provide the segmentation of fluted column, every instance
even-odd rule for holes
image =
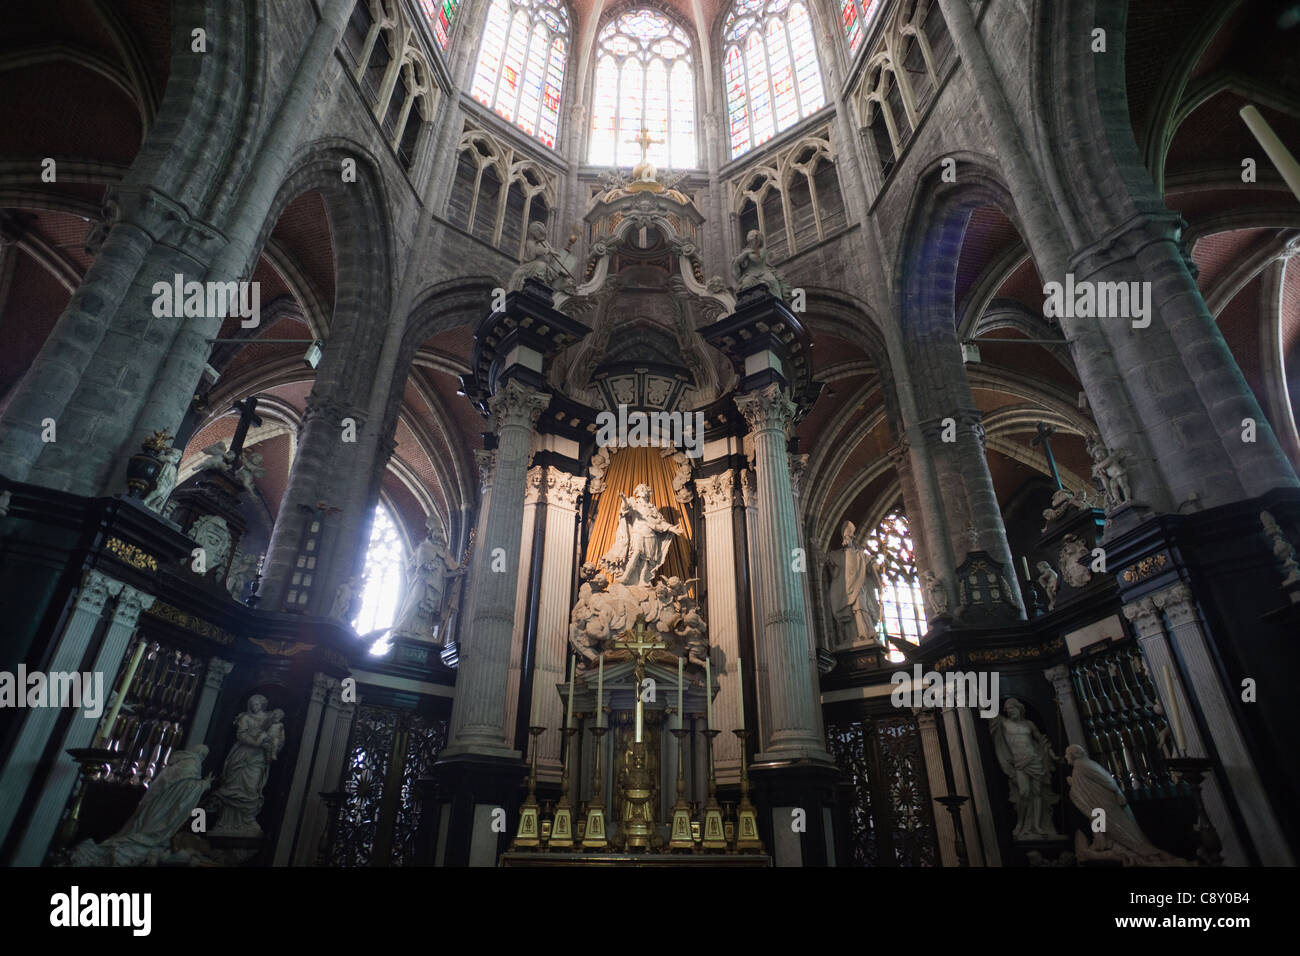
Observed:
[[[318,763],[317,746],[321,729],[321,717],[325,701],[330,694],[339,684],[339,680],[322,673],[315,673],[313,677],[313,682],[289,793],[281,823],[274,861],[275,866],[287,866],[294,839],[303,810],[304,798],[307,794],[308,779],[314,763]]]
[[[532,692],[540,696],[537,711],[541,725],[549,729],[540,737],[538,772],[545,779],[558,781],[561,770],[561,749],[564,703],[556,691],[556,685],[567,681],[569,617],[577,525],[577,504],[587,480],[585,476],[568,474],[552,466],[547,467],[543,485],[544,505],[546,512],[544,550],[539,593],[535,662]]]
[[[733,516],[736,474],[733,468],[694,482],[702,503],[706,549],[706,587],[708,598],[707,618],[710,646],[721,650],[726,666],[725,673],[714,672],[720,683],[719,695],[714,699],[714,716],[719,729],[737,728],[741,726],[740,702],[737,681],[744,679],[734,665],[739,657],[739,601]],[[739,739],[725,732],[714,741],[717,776],[722,783],[730,783],[739,779],[740,756]]]
[[[938,737],[936,712],[932,709],[924,708],[912,708],[920,734],[930,793],[932,797],[949,792],[943,761],[942,748]],[[955,839],[956,835],[951,814],[939,806],[931,805],[942,866],[957,866],[958,862]]]
[[[187,749],[204,743],[206,739],[217,700],[224,680],[234,667],[233,663],[217,657],[213,657],[209,659],[201,690],[185,745]]]
[[[342,702],[341,684],[336,682],[326,696],[320,727],[320,742],[313,768],[297,842],[293,852],[293,865],[313,865],[316,860],[323,830],[328,822],[327,807],[319,794],[337,789],[341,780],[350,737],[352,721],[358,706],[358,701]]]
[[[834,764],[825,747],[815,661],[802,582],[791,567],[791,556],[799,540],[786,446],[788,429],[797,408],[776,383],[735,397],[737,407],[746,420],[753,439],[757,493],[757,540],[753,551],[767,555],[754,586],[769,595],[765,617],[756,623],[757,651],[768,669],[768,692],[761,704],[769,715],[770,735],[766,738],[764,750],[756,756],[756,762],[801,759]]]
[[[1182,723],[1186,738],[1186,756],[1206,757],[1207,751],[1197,723],[1191,716],[1193,712],[1165,630],[1160,606],[1149,596],[1125,605],[1122,612],[1133,625],[1152,682],[1160,698],[1162,708],[1171,726],[1175,705],[1184,717]],[[1239,836],[1230,816],[1215,773],[1206,776],[1202,791],[1205,808],[1222,841],[1224,862],[1230,865],[1244,865],[1248,862]],[[1175,699],[1170,701],[1164,676],[1167,672],[1174,689]]]
[[[550,404],[550,396],[527,387],[512,379],[488,401],[497,426],[498,445],[492,496],[474,569],[476,581],[468,631],[461,631],[459,672],[453,715],[453,737],[448,753],[469,752],[513,758],[520,754],[507,745],[505,719],[509,655],[519,568],[518,556],[521,543],[526,471],[533,427],[540,412]]]
[[[74,714],[61,742],[31,817],[25,826],[14,864],[21,866],[39,866],[43,862],[79,774],[79,766],[65,751],[89,746],[104,715],[92,716],[83,711]],[[90,673],[101,675],[104,694],[97,703],[107,711],[107,698],[114,675],[118,672],[141,612],[153,606],[155,598],[128,586],[123,586]]]
[[[1044,670],[1044,675],[1052,685],[1069,744],[1075,744],[1087,749],[1087,740],[1079,714],[1068,664],[1061,664]]]
[[[25,794],[37,769],[60,712],[58,707],[37,707],[26,712],[12,750],[0,773],[4,786],[0,788],[0,844],[6,838]],[[72,613],[49,663],[47,672],[78,672],[107,601],[121,592],[124,584],[97,571],[88,571],[85,575]]]

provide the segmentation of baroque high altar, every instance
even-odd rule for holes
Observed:
[[[457,813],[457,795],[473,794],[473,806],[508,805],[518,780],[499,771],[528,758],[528,792],[505,863],[528,863],[530,850],[569,851],[575,861],[619,851],[662,856],[709,852],[766,863],[750,792],[778,793],[819,821],[830,803],[837,770],[826,746],[817,687],[818,669],[806,580],[783,556],[800,547],[797,493],[787,435],[819,394],[811,373],[809,335],[786,301],[790,290],[768,264],[757,232],[733,264],[730,281],[704,277],[698,249],[703,218],[692,201],[643,158],[629,179],[610,173],[586,214],[589,255],[554,251],[540,228],[531,233],[504,307],[481,321],[463,391],[494,424],[494,442],[481,460],[484,484],[468,617],[462,623],[453,736],[435,769],[431,798],[450,808],[449,829],[468,835],[468,860],[490,855],[493,835]],[[502,615],[525,579],[540,582],[535,605]],[[496,573],[487,570],[495,548],[521,558]],[[536,614],[535,646],[526,646],[527,621]],[[528,727],[529,754],[514,746]],[[745,565],[759,602],[743,587]]]

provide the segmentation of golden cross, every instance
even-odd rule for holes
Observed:
[[[629,650],[636,654],[639,659],[645,657],[645,652],[655,649],[665,649],[668,645],[657,639],[652,642],[646,640],[646,629],[643,617],[638,615],[634,628],[631,633],[637,637],[635,641],[629,640],[625,635],[624,640],[613,642],[613,646]]]
[[[649,146],[653,144],[661,144],[666,141],[662,139],[650,139],[648,128],[642,127],[641,132],[639,136],[625,142],[632,143],[638,143],[641,147],[641,162],[645,163],[647,159]]]

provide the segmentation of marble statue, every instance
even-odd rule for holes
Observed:
[[[1093,461],[1091,473],[1098,481],[1105,497],[1108,508],[1114,508],[1131,501],[1131,493],[1126,469],[1121,462],[1122,455],[1121,451],[1110,451],[1099,441],[1091,441],[1088,445],[1088,452]]]
[[[1300,603],[1300,580],[1300,565],[1297,561],[1296,551],[1271,513],[1266,510],[1260,513],[1261,524],[1270,540],[1272,553],[1284,576],[1281,587],[1290,593],[1291,603]]]
[[[430,516],[426,523],[427,534],[410,561],[406,592],[391,631],[393,637],[401,636],[437,644],[442,643],[441,625],[447,608],[449,578],[463,574],[464,570],[451,555],[445,536],[436,518]]]
[[[101,843],[89,839],[81,842],[71,851],[71,864],[77,866],[156,866],[162,864],[192,863],[201,862],[191,851],[177,851],[172,848],[172,838],[190,822],[192,812],[211,785],[211,775],[202,776],[202,764],[208,753],[208,747],[200,745],[193,748],[172,751],[166,767],[153,780],[127,821],[118,832]]]
[[[255,480],[266,475],[266,469],[262,467],[263,457],[259,452],[248,452],[243,455],[235,474],[251,497],[256,497]]]
[[[1012,697],[1005,700],[1002,715],[991,720],[990,729],[998,762],[1010,783],[1010,799],[1016,809],[1017,821],[1012,834],[1014,840],[1060,839],[1052,823],[1052,807],[1060,798],[1052,791],[1051,778],[1056,757],[1049,740],[1036,725],[1025,717],[1024,708],[1018,699]]]
[[[661,452],[661,457],[670,458],[676,467],[672,481],[674,496],[679,503],[686,504],[693,500],[694,495],[691,487],[692,469],[690,457],[686,453],[671,447],[666,447]]]
[[[1068,489],[1061,488],[1053,493],[1050,507],[1041,511],[1045,523],[1042,530],[1046,531],[1050,524],[1064,515],[1072,508],[1079,510],[1087,510],[1090,506],[1088,502],[1086,492],[1078,496]]]
[[[508,290],[517,291],[523,288],[525,280],[530,278],[538,280],[549,287],[555,288],[558,278],[565,276],[572,280],[559,255],[546,238],[546,227],[543,223],[534,221],[528,227],[521,263],[511,275],[507,285]]]
[[[352,575],[339,585],[328,617],[349,625],[359,612],[361,595],[364,586],[362,575]]]
[[[1091,554],[1085,542],[1075,534],[1067,534],[1063,540],[1059,555],[1058,565],[1060,569],[1060,574],[1071,588],[1082,588],[1092,580],[1092,574],[1088,562]]]
[[[652,585],[624,584],[616,580],[611,583],[597,565],[587,562],[581,567],[580,576],[583,581],[570,616],[570,644],[587,662],[595,662],[610,641],[634,627],[639,616],[674,655],[685,657],[691,663],[703,668],[710,652],[706,623],[698,602],[689,589],[696,579],[683,581],[678,577],[660,578]]]
[[[880,609],[873,592],[880,587],[879,577],[870,558],[852,542],[856,527],[850,520],[842,524],[841,549],[830,553],[825,564],[831,569],[828,597],[829,607],[840,635],[837,649],[847,647],[874,640],[880,615]]]
[[[731,266],[731,277],[735,291],[739,293],[754,287],[763,287],[775,297],[786,302],[789,298],[789,287],[783,278],[767,261],[763,236],[758,230],[749,230],[746,239],[746,246],[733,260]]]
[[[1037,582],[1047,597],[1047,611],[1054,610],[1057,593],[1059,589],[1059,577],[1047,561],[1039,560],[1036,566],[1039,572]]]
[[[608,449],[604,447],[598,447],[592,456],[589,466],[589,474],[588,491],[593,496],[601,494],[606,487],[604,477],[610,465],[610,454]]]
[[[925,570],[921,576],[931,617],[935,618],[947,615],[950,610],[949,598],[941,580],[933,570]]]
[[[194,521],[186,534],[204,551],[205,573],[209,573],[222,567],[230,553],[231,537],[225,518],[214,515],[202,515]],[[184,560],[187,566],[192,559],[188,556]]]
[[[638,484],[631,499],[620,493],[619,524],[615,542],[600,561],[605,568],[618,576],[619,584],[648,586],[655,574],[664,563],[674,536],[685,534],[681,524],[669,525],[651,499],[651,490],[647,484]]]
[[[196,470],[200,471],[212,469],[223,470],[235,467],[235,456],[228,449],[224,440],[213,444],[200,451],[204,456],[200,461]]]
[[[235,600],[244,601],[249,584],[256,578],[259,555],[250,554],[237,547],[226,577],[226,588]]]
[[[172,439],[168,438],[164,447],[159,450],[159,455],[163,462],[153,490],[143,498],[143,504],[153,512],[161,514],[177,482],[179,464],[184,450],[176,448],[172,445]]]
[[[276,759],[285,741],[282,710],[266,711],[267,698],[258,694],[250,697],[246,711],[235,718],[236,740],[227,756],[219,785],[213,794],[219,806],[217,823],[211,832],[216,835],[261,836],[263,831],[255,819],[263,804],[263,791],[269,775],[270,763]]]
[[[1065,758],[1072,772],[1067,778],[1070,800],[1089,822],[1092,835],[1090,844],[1081,831],[1075,834],[1075,854],[1081,862],[1102,862],[1119,861],[1125,866],[1187,866],[1193,864],[1165,852],[1151,844],[1139,826],[1120,787],[1104,767],[1089,757],[1082,746],[1072,744],[1066,748]],[[1097,810],[1104,811],[1104,829],[1097,829],[1092,826],[1094,820],[1100,820]]]

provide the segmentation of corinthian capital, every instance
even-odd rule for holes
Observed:
[[[780,385],[773,383],[760,389],[737,395],[734,400],[751,431],[779,430],[784,434],[794,418],[797,407],[788,397]]]
[[[587,480],[585,476],[574,475],[560,471],[551,466],[548,470],[546,497],[547,503],[568,510],[574,510],[582,493]]]
[[[729,469],[720,473],[707,478],[698,479],[694,482],[696,490],[702,500],[705,511],[711,511],[731,507],[734,501],[735,475],[733,470]]]
[[[540,413],[550,404],[551,396],[527,387],[512,379],[487,401],[498,430],[508,425],[513,425],[531,428],[535,425]]]

